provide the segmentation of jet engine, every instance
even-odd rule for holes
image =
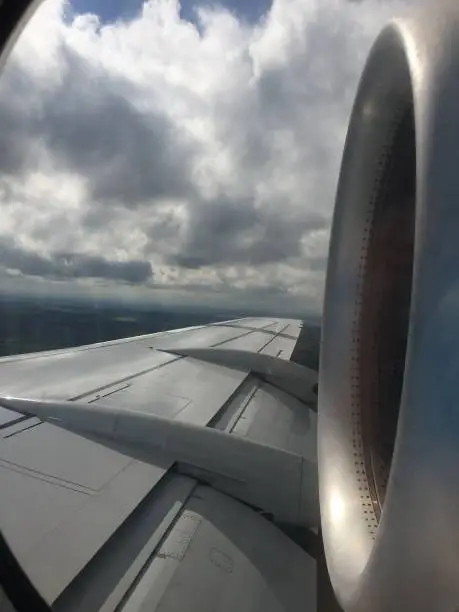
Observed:
[[[451,612],[459,610],[459,124],[459,10],[457,4],[440,2],[396,21],[383,30],[373,46],[360,81],[350,121],[338,185],[331,238],[325,297],[319,381],[319,411],[318,432],[321,521],[327,565],[336,596],[345,612],[380,612],[410,610]]]

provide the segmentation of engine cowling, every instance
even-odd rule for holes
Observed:
[[[318,431],[321,519],[328,570],[337,597],[345,612],[430,611],[452,611],[459,609],[459,234],[459,8],[456,3],[439,3],[390,24],[375,41],[362,76],[350,121],[337,192],[326,283],[319,383],[319,412]]]

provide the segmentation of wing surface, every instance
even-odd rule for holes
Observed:
[[[0,407],[0,525],[3,533],[34,585],[55,610],[183,609],[184,601],[201,580],[203,589],[195,609],[297,610],[314,600],[315,565],[309,555],[262,516],[264,508],[248,507],[243,487],[215,484],[219,491],[210,488],[188,454],[183,454],[185,469],[167,449],[137,454],[116,442],[110,443],[65,427],[57,427],[47,419],[9,407]],[[91,405],[118,412],[126,411],[185,424],[195,436],[202,427],[251,441],[261,450],[265,447],[285,450],[287,460],[315,463],[315,420],[313,387],[318,377],[310,369],[298,370],[289,360],[302,328],[299,321],[255,317],[74,348],[0,359],[0,395],[58,402],[65,406]],[[243,606],[234,599],[243,586],[248,594]],[[292,571],[276,573],[279,563]],[[276,554],[267,561],[266,545]],[[305,574],[312,585],[304,590]]]

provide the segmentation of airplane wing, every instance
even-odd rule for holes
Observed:
[[[6,540],[26,574],[53,610],[264,610],[315,610],[316,594],[314,548],[318,511],[316,472],[316,371],[290,359],[300,352],[305,331],[297,320],[253,318],[243,319],[61,350],[0,358],[0,526]]]

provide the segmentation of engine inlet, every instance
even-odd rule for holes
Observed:
[[[378,500],[374,507],[379,518],[384,499],[394,447],[403,381],[410,306],[413,260],[415,196],[415,148],[413,106],[401,108],[387,134],[387,144],[381,150],[373,196],[369,201],[365,223],[359,279],[360,289],[358,295],[353,338],[354,354],[352,379],[354,383],[354,400],[360,404],[361,431],[366,474],[373,499]]]

